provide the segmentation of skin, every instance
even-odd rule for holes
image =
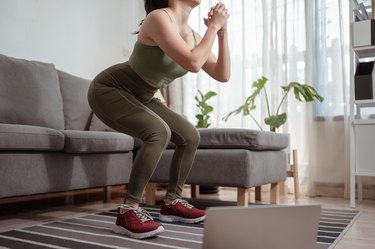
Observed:
[[[202,69],[209,75],[216,80],[222,82],[227,82],[230,77],[230,56],[228,44],[227,21],[229,14],[224,4],[218,3],[210,9],[207,16],[204,20],[207,29],[203,37],[194,31],[197,42],[197,46],[194,47],[194,40],[191,27],[187,24],[192,9],[200,4],[200,0],[169,0],[169,7],[164,9],[168,12],[169,17],[162,9],[153,10],[144,20],[140,28],[137,40],[141,43],[150,46],[158,46],[173,60],[188,71],[193,72],[197,72]],[[213,45],[217,36],[218,40],[218,58],[211,51]],[[125,200],[125,204],[138,208],[139,204],[130,200]],[[166,204],[170,204],[172,200],[165,199]],[[173,22],[169,19],[170,16]]]
[[[230,77],[230,58],[228,44],[227,24],[228,12],[224,4],[219,3],[211,9],[205,22],[207,30],[202,38],[196,31],[195,33],[198,45],[194,48],[194,42],[190,26],[188,24],[188,20],[192,9],[200,4],[200,0],[169,0],[169,7],[165,9],[173,20],[173,24],[166,13],[160,9],[152,11],[145,19],[139,31],[138,37],[138,41],[143,44],[151,46],[159,46],[167,55],[184,68],[191,72],[197,72],[202,69],[213,78],[221,82],[227,82]],[[218,38],[218,46],[219,44],[218,59],[211,51],[216,35]]]

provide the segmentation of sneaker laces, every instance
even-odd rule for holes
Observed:
[[[124,210],[123,209],[127,210],[131,210],[139,217],[142,222],[153,221],[153,219],[151,215],[145,210],[139,207],[140,208],[135,208],[129,205],[122,204],[120,208],[120,210]]]
[[[193,208],[194,208],[194,206],[190,204],[185,200],[180,199],[176,199],[172,201],[172,204],[175,205],[176,203],[180,203],[184,206],[190,209]]]

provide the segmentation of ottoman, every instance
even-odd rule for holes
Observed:
[[[265,131],[246,129],[209,128],[205,129],[199,129],[200,137],[200,141],[193,165],[186,183],[192,185],[192,197],[196,197],[197,185],[237,187],[237,205],[247,206],[249,199],[249,189],[256,186],[256,199],[260,201],[260,186],[267,184],[271,184],[270,203],[278,203],[278,186],[280,182],[284,182],[287,176],[287,154],[286,149],[288,148],[289,138],[288,134],[283,134]],[[146,197],[145,202],[149,205],[155,205],[155,197],[156,183],[164,183],[168,182],[169,176],[169,169],[174,150],[173,146],[168,146],[161,159],[146,189]]]

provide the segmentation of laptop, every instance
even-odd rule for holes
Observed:
[[[242,207],[211,207],[206,210],[206,217],[204,225],[203,249],[312,249],[316,248],[317,233],[320,217],[320,205],[277,206],[267,205],[258,205],[260,206]]]

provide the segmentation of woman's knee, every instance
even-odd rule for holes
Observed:
[[[163,146],[164,147],[169,143],[171,136],[171,131],[169,127],[162,124],[158,125],[150,125],[150,127],[148,131],[147,131],[145,135],[142,139],[145,142],[153,143],[157,143]]]
[[[200,140],[200,134],[196,128],[194,127],[190,128],[192,129],[185,130],[183,137],[181,137],[178,140],[182,141],[180,142],[174,142],[179,146],[190,146],[195,148],[199,146],[198,145]],[[182,135],[180,133],[179,135],[180,137]]]
[[[188,140],[190,144],[196,146],[194,147],[198,147],[200,140],[200,134],[198,130],[196,129],[195,129],[191,131],[191,135],[189,136]]]

